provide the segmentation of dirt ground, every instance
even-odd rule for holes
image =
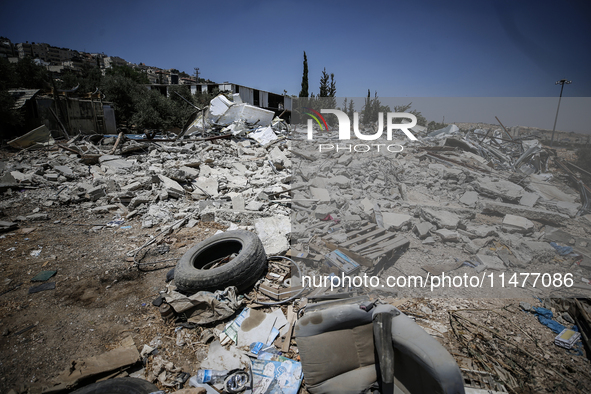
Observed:
[[[0,292],[10,291],[0,296],[0,392],[46,381],[67,367],[71,360],[98,354],[116,346],[126,335],[131,335],[138,346],[151,341],[157,332],[164,335],[175,328],[164,323],[157,308],[151,304],[161,290],[166,290],[165,275],[170,268],[152,270],[176,264],[172,261],[143,266],[144,272],[132,267],[133,263],[125,253],[140,246],[156,232],[152,229],[141,229],[141,224],[132,220],[125,223],[130,229],[109,228],[93,231],[89,223],[104,224],[111,220],[109,216],[91,215],[69,206],[59,206],[42,209],[50,215],[48,221],[30,222],[20,227],[35,229],[24,236],[20,230],[3,234],[0,240],[1,260],[0,264],[1,282]],[[189,247],[211,235],[220,227],[212,223],[211,227],[199,225],[191,229],[185,228],[164,238],[160,245],[152,245],[142,262],[179,258]],[[33,189],[22,193],[19,203],[3,208],[4,219],[33,211],[38,206]],[[29,280],[43,270],[56,270],[57,274],[47,282],[55,282],[55,289],[28,295],[29,288],[37,284]],[[42,249],[38,257],[31,256],[31,252]]]

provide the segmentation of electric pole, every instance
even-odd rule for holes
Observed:
[[[554,138],[557,121],[560,105],[562,95],[564,86],[566,84],[571,84],[572,82],[565,79],[561,79],[555,83],[556,85],[560,84],[561,86],[560,94],[558,104],[555,120],[552,132],[551,143],[550,145],[552,148],[553,144]]]

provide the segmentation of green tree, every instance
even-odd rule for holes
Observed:
[[[138,84],[149,84],[149,79],[144,73],[124,64],[123,66],[114,66],[106,70],[106,75],[120,75],[130,79],[134,82]]]
[[[147,88],[138,84],[132,79],[124,76],[112,73],[107,73],[103,79],[101,85],[101,90],[105,95],[107,101],[111,101],[114,105],[117,122],[119,124],[125,123],[129,125],[135,112],[137,112],[137,106],[141,97],[146,94]]]
[[[45,89],[49,88],[49,74],[45,68],[35,63],[31,58],[27,56],[16,63],[14,69],[17,76],[17,80],[18,86],[14,86],[15,88],[36,89]]]
[[[326,73],[326,68],[324,68],[320,79],[319,97],[329,97],[329,76],[327,72]]]
[[[304,51],[303,72],[301,86],[301,90],[299,94],[299,97],[309,97],[308,86],[308,65],[306,52]]]
[[[139,130],[143,130],[147,129],[156,130],[166,129],[174,127],[174,117],[175,107],[173,101],[166,97],[156,90],[147,90],[139,98],[135,104],[135,111],[132,116],[131,120]]]

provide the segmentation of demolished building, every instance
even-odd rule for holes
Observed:
[[[559,153],[531,141],[514,141],[503,134],[448,128],[420,136],[416,143],[396,135],[396,142],[405,148],[399,152],[378,151],[364,155],[346,150],[323,152],[307,140],[305,127],[288,124],[261,108],[253,109],[236,96],[214,98],[206,113],[199,113],[179,137],[146,139],[111,135],[95,143],[81,135],[35,151],[19,151],[1,162],[3,228],[7,229],[2,242],[9,296],[22,297],[27,289],[15,285],[21,278],[32,279],[40,268],[58,271],[50,276],[53,287],[26,296],[43,307],[71,299],[67,287],[76,287],[77,277],[101,275],[109,279],[99,283],[101,296],[92,296],[93,289],[81,291],[79,298],[97,303],[112,290],[135,286],[134,281],[110,280],[105,271],[139,272],[154,279],[148,287],[132,290],[147,296],[125,300],[123,307],[136,303],[139,317],[121,331],[130,330],[135,338],[118,351],[138,367],[127,374],[147,380],[168,393],[189,385],[206,389],[194,378],[199,369],[220,370],[249,369],[272,389],[280,383],[264,370],[282,362],[292,376],[281,383],[283,392],[323,392],[331,378],[373,369],[373,352],[361,352],[344,370],[320,370],[316,376],[308,361],[325,327],[311,329],[320,316],[328,322],[332,312],[322,312],[327,300],[343,304],[356,320],[343,339],[365,329],[373,342],[371,323],[380,304],[419,330],[444,347],[453,360],[442,364],[458,366],[465,386],[500,392],[545,391],[584,392],[589,389],[588,339],[590,247],[591,218],[581,183],[568,183],[577,178],[576,170],[563,172]],[[240,255],[235,231],[256,234],[262,245],[269,269],[246,294],[225,285],[188,295],[178,291],[176,271],[165,285],[163,268],[175,268],[180,261],[197,268],[193,257],[225,237],[236,237],[222,245],[226,253],[212,253],[213,264],[229,264]],[[117,247],[105,262],[74,257],[85,269],[49,257],[60,252],[60,245],[35,239],[34,250],[21,248],[34,233],[85,226],[84,241],[102,235]],[[570,275],[573,283],[565,295],[579,295],[581,302],[557,302],[550,286],[513,286],[510,276],[521,271]],[[467,285],[435,290],[433,278],[443,275],[499,278],[505,272],[505,288],[477,287],[475,295]],[[73,383],[72,370],[85,375],[84,365],[94,365],[91,359],[69,365],[53,382],[42,381],[56,390]],[[579,327],[581,334],[569,350],[554,344],[556,323],[565,329]],[[35,331],[32,324],[16,329],[3,319],[10,345],[27,352],[19,337]],[[412,277],[425,283],[428,293],[417,287],[388,285],[387,277]],[[378,277],[378,284],[343,285],[341,277]],[[82,335],[99,328],[73,317],[71,322],[84,328]],[[250,344],[261,343],[268,355],[254,358]],[[353,339],[342,346],[345,360],[353,343]],[[502,298],[528,300],[508,305]],[[321,284],[303,277],[326,278]],[[19,267],[22,260],[29,262],[26,271]],[[61,291],[57,300],[46,294]],[[100,372],[113,375],[113,368]]]

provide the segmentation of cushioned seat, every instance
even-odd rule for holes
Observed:
[[[376,359],[376,348],[374,344],[374,318],[381,313],[386,313],[391,319],[391,341],[394,357],[394,393],[464,393],[463,380],[459,369],[453,358],[446,349],[414,322],[390,305],[379,305],[368,312],[359,308],[359,304],[368,298],[353,299],[324,302],[306,308],[305,314],[295,324],[295,335],[301,359],[307,390],[313,394],[356,394],[366,392],[369,387],[378,380],[379,370]]]

